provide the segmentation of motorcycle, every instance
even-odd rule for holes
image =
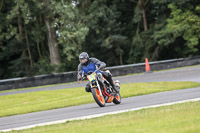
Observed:
[[[104,107],[105,105],[105,103],[109,103],[113,102],[115,104],[120,104],[121,102],[121,98],[120,93],[115,92],[115,91],[108,81],[102,76],[101,76],[95,72],[100,71],[100,70],[97,69],[97,70],[94,71],[94,72],[90,72],[87,76],[88,81],[90,82],[91,90],[93,97],[96,102],[100,107]],[[116,82],[115,80],[116,87],[119,87],[116,89],[120,89],[120,84],[118,80]],[[109,72],[108,70],[105,72]]]

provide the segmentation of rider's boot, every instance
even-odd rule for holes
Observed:
[[[119,89],[116,85],[112,79],[112,82],[109,82],[114,90],[115,92],[119,93]]]
[[[107,80],[110,84],[114,90],[115,92],[119,93],[119,88],[117,87],[116,86],[112,78],[112,74],[108,71],[107,71],[103,73],[103,75]]]
[[[120,85],[120,84],[119,80],[116,80],[115,83],[115,89],[117,93],[119,93]]]

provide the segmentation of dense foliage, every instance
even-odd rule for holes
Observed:
[[[187,57],[191,57],[196,55],[200,55],[200,1],[196,0],[109,0],[0,0],[0,79],[46,74],[54,72],[62,72],[66,71],[77,70],[77,66],[79,62],[78,57],[80,52],[84,51],[88,52],[90,56],[98,58],[103,61],[109,66],[143,62],[146,57],[151,61]]]

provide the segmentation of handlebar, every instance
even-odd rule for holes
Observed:
[[[82,72],[82,77],[81,80],[78,81],[78,83],[80,83],[87,77],[83,76],[84,74]],[[102,71],[99,69],[97,69],[93,72],[91,73],[96,73],[98,71]]]

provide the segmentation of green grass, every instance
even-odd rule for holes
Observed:
[[[73,83],[78,83],[76,82],[69,82],[67,83],[62,83],[58,84],[46,85],[33,87],[23,88],[14,89],[8,90],[0,91],[0,93],[11,92],[13,92],[23,90],[35,89],[39,88],[50,87],[60,85],[65,85]]]
[[[200,133],[200,101],[196,102],[190,102],[155,108],[139,110],[115,115],[109,115],[102,117],[85,120],[67,122],[62,124],[58,124],[46,126],[38,127],[30,129],[16,131],[12,131],[12,133],[69,133],[105,133],[109,132],[110,133]]]
[[[91,94],[92,93],[86,93],[84,88],[82,87],[78,87],[80,88],[70,88],[58,90],[44,91],[17,94],[13,95],[0,96],[0,117],[27,113],[40,111],[53,109],[65,107],[78,105],[90,103],[94,102],[94,100]],[[156,82],[154,83],[140,83],[122,84],[121,87],[121,95],[123,98],[128,97],[153,93],[158,92],[173,90],[182,89],[186,88],[199,87],[200,83],[190,82]]]

